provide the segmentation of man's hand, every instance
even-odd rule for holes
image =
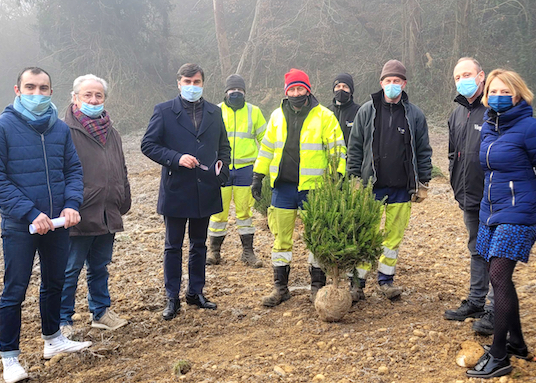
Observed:
[[[40,213],[34,220],[32,223],[36,229],[36,233],[43,235],[47,233],[47,232],[51,230],[53,231],[54,227],[52,222],[50,218],[45,214],[44,213]]]
[[[185,154],[180,157],[179,161],[179,165],[187,168],[192,169],[196,167],[199,163],[197,159],[195,157],[188,154]]]
[[[413,202],[419,203],[423,201],[427,196],[427,195],[429,188],[428,182],[424,183],[419,182],[418,189],[417,187],[417,192],[412,195],[411,200]]]
[[[252,195],[255,200],[259,202],[262,197],[262,181],[265,176],[264,174],[257,173],[253,173],[253,178],[251,186]]]
[[[65,223],[64,228],[68,228],[75,225],[79,223],[81,219],[80,216],[79,212],[73,209],[69,208],[66,208],[61,212],[60,217],[65,217]]]

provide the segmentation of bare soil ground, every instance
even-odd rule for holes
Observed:
[[[469,382],[463,369],[454,363],[462,341],[473,340],[483,344],[490,343],[492,339],[474,335],[470,323],[445,321],[442,314],[446,309],[456,307],[467,294],[469,277],[469,260],[462,214],[454,200],[447,178],[434,178],[430,197],[423,203],[414,205],[411,220],[401,249],[396,282],[406,288],[402,298],[394,303],[378,295],[374,278],[370,277],[365,292],[368,299],[358,303],[340,323],[322,323],[309,300],[306,248],[296,228],[295,254],[291,272],[292,299],[271,310],[260,305],[261,297],[272,289],[272,271],[269,266],[272,237],[263,218],[256,214],[255,248],[266,266],[260,269],[247,268],[240,261],[240,242],[234,227],[234,217],[230,221],[230,233],[223,246],[224,264],[207,268],[206,295],[219,304],[218,311],[203,311],[183,306],[180,315],[167,323],[160,318],[165,298],[162,266],[164,235],[163,220],[155,212],[159,180],[159,167],[139,153],[140,135],[123,138],[133,195],[133,208],[125,218],[126,231],[117,236],[113,262],[110,266],[110,287],[114,310],[130,321],[129,325],[114,332],[90,329],[85,274],[81,275],[77,297],[77,313],[75,325],[81,338],[94,341],[90,351],[61,357],[48,362],[43,359],[38,303],[39,271],[37,264],[23,309],[21,361],[30,371],[31,381],[42,382],[309,382]],[[536,349],[536,264],[534,256],[528,264],[518,264],[515,276],[520,302],[523,328],[530,351]],[[515,369],[511,375],[495,382],[536,382],[536,364],[512,359]],[[436,131],[431,134],[435,164],[447,175],[447,135]],[[173,366],[180,358],[192,362],[191,371],[180,377],[173,373]]]

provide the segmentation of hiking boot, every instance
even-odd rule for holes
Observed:
[[[477,334],[488,336],[493,335],[494,331],[494,315],[493,311],[486,311],[484,315],[477,321],[473,323],[472,328]]]
[[[326,285],[326,276],[322,269],[313,266],[309,266],[309,271],[311,279],[311,292],[310,299],[313,304],[316,300],[316,296],[319,290]]]
[[[60,325],[60,330],[62,335],[66,338],[72,340],[75,334],[75,330],[73,326],[74,325],[67,324],[65,325]]]
[[[226,236],[219,236],[217,237],[213,236],[209,236],[209,246],[208,253],[206,259],[206,265],[218,265],[221,260],[221,247],[224,240]]]
[[[501,359],[496,358],[492,356],[489,352],[485,352],[483,356],[479,360],[473,369],[466,372],[466,376],[473,378],[483,378],[485,379],[503,376],[509,374],[513,368],[510,362],[508,355]]]
[[[285,301],[290,299],[291,295],[288,289],[288,281],[290,269],[289,265],[284,266],[273,266],[274,274],[274,288],[271,294],[263,298],[262,304],[267,307],[272,307],[276,306]]]
[[[365,300],[366,299],[365,295],[363,291],[364,283],[364,279],[359,279],[359,281],[357,284],[353,277],[349,277],[350,287],[350,293],[352,297],[352,306],[356,303],[361,300]]]
[[[478,306],[474,305],[467,300],[463,300],[461,304],[457,309],[453,310],[446,310],[444,314],[445,319],[450,320],[463,321],[468,318],[478,318],[482,317],[485,313],[484,306]]]
[[[6,383],[13,383],[18,382],[27,378],[28,378],[28,375],[24,368],[19,363],[18,357],[8,357],[6,358],[2,358],[3,368],[3,378]]]
[[[254,252],[253,244],[254,234],[247,234],[243,235],[240,235],[241,243],[242,241],[243,251],[241,257],[241,261],[247,265],[254,268],[259,268],[263,266],[262,261],[258,259]]]
[[[44,359],[50,359],[56,355],[63,353],[71,353],[76,352],[89,347],[92,345],[92,341],[81,342],[73,341],[66,338],[62,334],[52,339],[45,340],[44,349]]]
[[[384,295],[386,297],[391,300],[392,300],[399,297],[402,293],[402,289],[401,288],[396,286],[391,283],[386,283],[382,285],[378,285],[378,291]]]
[[[128,324],[128,321],[124,319],[119,317],[116,313],[107,308],[105,312],[99,320],[92,319],[91,327],[103,329],[108,330],[115,330]]]

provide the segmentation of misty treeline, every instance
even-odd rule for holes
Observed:
[[[54,100],[60,109],[68,105],[72,81],[79,75],[92,73],[106,79],[111,86],[106,106],[120,131],[127,132],[142,129],[146,126],[154,105],[177,95],[176,70],[185,62],[199,63],[205,70],[205,98],[218,104],[223,98],[223,83],[228,74],[239,72],[246,79],[247,100],[260,106],[267,118],[283,96],[283,75],[292,67],[303,69],[309,74],[315,94],[324,105],[331,103],[331,85],[335,74],[346,71],[355,77],[355,100],[362,103],[369,99],[369,93],[379,90],[379,73],[384,62],[392,58],[400,59],[408,68],[408,92],[410,99],[431,116],[442,119],[452,110],[455,92],[452,70],[458,58],[465,55],[477,57],[487,73],[497,67],[507,67],[520,72],[532,89],[536,87],[536,1],[532,0],[97,0],[0,0],[0,83],[2,107],[13,101],[12,87],[18,72],[24,66],[37,65],[49,70],[53,78]]]

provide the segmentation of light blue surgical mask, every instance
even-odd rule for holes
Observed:
[[[384,93],[386,97],[390,99],[394,99],[398,97],[401,93],[402,92],[402,88],[400,84],[386,84],[384,88]]]
[[[192,85],[181,85],[180,88],[181,96],[186,100],[190,102],[194,102],[199,100],[202,96],[203,92],[203,88],[198,86]]]
[[[103,113],[104,109],[104,103],[96,105],[89,104],[84,102],[82,102],[82,104],[80,108],[80,111],[87,116],[91,118],[96,118],[100,116]]]
[[[21,103],[25,109],[35,115],[40,116],[47,112],[50,106],[51,102],[51,96],[39,95],[31,95],[21,94],[20,99]]]
[[[478,89],[478,85],[476,83],[476,77],[474,78],[464,78],[459,80],[456,85],[457,90],[460,94],[468,99],[474,96]]]
[[[489,107],[499,113],[505,112],[513,107],[513,103],[512,96],[510,95],[490,95],[488,98],[488,103]]]

